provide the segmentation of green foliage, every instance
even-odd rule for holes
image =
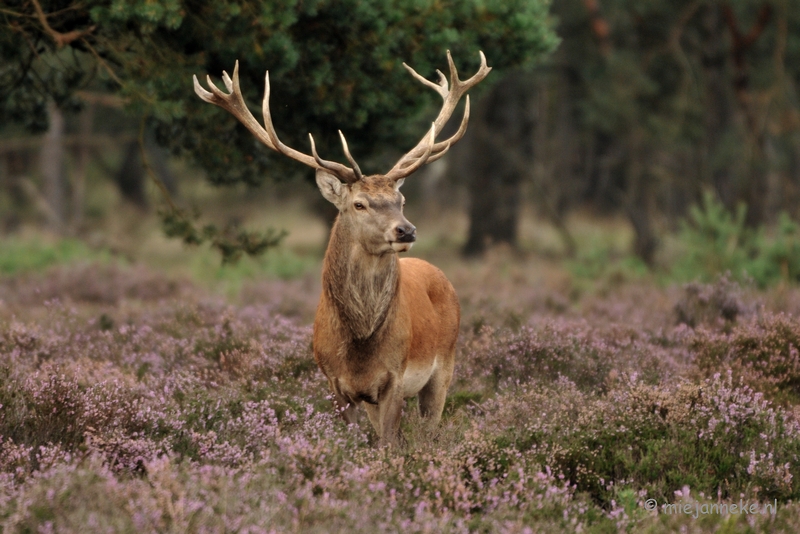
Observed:
[[[264,233],[253,232],[240,229],[235,225],[230,225],[221,230],[216,225],[208,224],[199,229],[195,226],[195,221],[191,220],[184,211],[176,210],[165,210],[160,213],[165,234],[169,237],[179,238],[187,245],[198,245],[207,242],[221,253],[223,265],[237,263],[244,253],[250,256],[259,256],[267,250],[276,247],[288,233],[284,230],[278,231],[271,228]],[[195,214],[193,218],[197,219],[199,215]]]
[[[688,221],[682,221],[679,238],[686,248],[684,255],[676,264],[675,271],[678,276],[690,279],[698,275],[706,280],[726,271],[730,271],[736,279],[744,276],[753,253],[753,234],[745,225],[746,206],[740,203],[734,216],[714,196],[712,192],[708,191],[703,195],[702,206],[691,206]]]
[[[258,117],[264,86],[264,71],[270,69],[272,89],[271,114],[284,142],[307,153],[307,132],[314,132],[321,155],[329,159],[341,157],[336,130],[346,131],[352,152],[367,166],[386,167],[386,159],[413,145],[426,129],[415,122],[437,97],[407,74],[401,63],[408,62],[424,75],[432,78],[437,68],[446,69],[445,50],[450,49],[465,78],[478,66],[478,50],[485,50],[495,81],[503,69],[529,64],[553,49],[557,42],[548,12],[549,0],[473,0],[456,2],[363,0],[283,0],[272,2],[217,0],[152,2],[141,0],[40,1],[12,1],[0,13],[0,82],[0,123],[19,123],[36,132],[47,128],[46,102],[53,100],[64,110],[78,109],[83,103],[75,93],[87,89],[120,95],[127,111],[152,125],[159,142],[200,165],[214,184],[260,184],[267,178],[291,177],[307,169],[261,145],[232,115],[197,98],[192,87],[192,75],[209,75],[218,82],[224,69],[230,72],[239,60],[241,85],[245,99]],[[164,216],[167,233],[192,245],[207,242],[222,253],[223,263],[235,262],[242,254],[255,255],[278,243],[283,235],[273,231],[260,235],[235,228],[198,227],[186,215],[175,210]],[[36,4],[48,17],[37,18]]]
[[[781,213],[775,235],[771,236],[762,228],[754,230],[745,226],[746,206],[740,204],[735,214],[730,213],[710,192],[705,192],[701,206],[693,206],[690,210],[689,219],[682,223],[679,235],[682,251],[672,267],[672,276],[679,280],[694,280],[709,281],[726,272],[730,272],[732,277],[737,280],[753,279],[761,288],[782,281],[800,281],[800,227],[785,213]]]
[[[774,236],[769,239],[759,235],[762,245],[761,252],[752,268],[753,270],[752,276],[763,285],[781,280],[796,282],[800,281],[800,225],[791,219],[787,213],[783,212],[779,214],[777,227]]]
[[[412,122],[426,104],[435,102],[435,95],[410,77],[401,64],[404,60],[428,78],[446,65],[445,50],[449,48],[464,73],[477,67],[479,49],[486,53],[495,81],[502,69],[530,63],[556,47],[547,0],[437,2],[413,0],[390,2],[379,0],[244,2],[230,0],[190,2],[177,0],[156,3],[139,0],[74,2],[39,0],[52,30],[62,35],[78,31],[80,36],[60,48],[38,21],[31,2],[11,2],[0,14],[0,85],[10,89],[0,95],[0,122],[17,121],[39,131],[46,126],[45,101],[51,97],[63,107],[79,106],[75,91],[89,86],[104,88],[124,97],[128,111],[155,119],[160,141],[201,164],[215,183],[261,183],[265,177],[297,173],[299,166],[273,154],[227,113],[198,99],[191,87],[192,76],[210,74],[218,81],[223,70],[230,72],[239,59],[242,91],[254,110],[260,108],[265,70],[271,71],[273,119],[285,143],[305,151],[308,131],[314,132],[322,155],[329,158],[339,153],[336,129],[344,129],[356,157],[408,147],[423,134]]]
[[[575,259],[568,260],[566,264],[568,270],[577,280],[604,281],[621,281],[641,278],[647,274],[649,270],[646,264],[638,257],[628,254],[620,254],[608,245],[589,245],[579,250]]]

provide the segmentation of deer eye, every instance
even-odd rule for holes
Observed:
[[[365,208],[365,206],[360,202],[356,202],[354,205],[355,209],[358,210],[364,210]]]

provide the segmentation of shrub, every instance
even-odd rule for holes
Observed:
[[[751,268],[753,278],[758,281],[762,286],[782,280],[796,282],[800,281],[800,225],[791,219],[787,213],[783,212],[779,214],[778,222],[774,237],[768,239],[758,233],[760,254],[756,257]]]
[[[53,266],[42,273],[34,272],[11,278],[0,278],[0,298],[6,302],[24,306],[40,305],[45,302],[57,300],[62,302],[87,303],[102,305],[113,305],[125,300],[154,301],[188,295],[189,284],[167,278],[160,274],[140,266],[133,267],[123,266],[118,263],[95,262]]]
[[[569,382],[563,380],[555,387],[540,386],[509,393],[487,404],[494,430],[502,434],[499,440],[512,442],[523,453],[532,455],[539,463],[565,475],[578,490],[587,492],[598,502],[608,506],[617,487],[634,487],[663,503],[669,500],[684,486],[726,499],[744,494],[783,502],[800,497],[800,426],[783,410],[771,406],[762,396],[746,386],[735,384],[730,374],[724,377],[717,375],[701,384],[681,383],[671,387],[646,385],[635,379],[625,381],[604,395],[596,396],[582,392]]]
[[[697,365],[706,374],[712,374],[721,368],[730,368],[736,377],[741,377],[747,384],[776,401],[797,403],[800,399],[800,326],[796,318],[782,314],[763,313],[761,317],[754,318],[735,327],[728,334],[703,330],[697,331],[689,346],[695,351]]]
[[[432,431],[415,411],[402,417],[407,446],[381,450],[366,416],[355,426],[345,426],[332,411],[326,382],[310,355],[312,299],[296,298],[304,283],[270,284],[263,302],[259,296],[234,305],[181,285],[161,299],[157,294],[165,282],[158,274],[135,271],[126,283],[123,270],[93,267],[54,269],[41,278],[20,276],[8,279],[0,309],[0,531],[85,531],[520,532],[721,531],[797,526],[800,507],[787,501],[798,498],[798,425],[783,408],[772,407],[756,389],[775,380],[778,393],[792,390],[792,370],[778,365],[793,358],[800,334],[791,317],[764,313],[754,319],[747,295],[726,281],[687,292],[686,305],[698,328],[672,324],[674,293],[643,286],[624,288],[609,298],[598,294],[558,312],[543,305],[543,290],[482,275],[474,311],[491,319],[472,330],[465,321],[454,382],[442,423]],[[769,518],[654,516],[643,509],[649,496],[663,503],[689,498],[684,486],[691,487],[693,499],[781,501],[774,525]],[[33,298],[38,284],[57,297],[69,269],[97,289],[95,298],[66,297],[63,303]],[[514,293],[524,305],[513,325],[492,318],[494,303]],[[707,380],[693,383],[698,360],[706,361]],[[735,363],[750,357],[759,382]],[[727,309],[738,310],[736,323],[724,319]],[[729,365],[732,374],[712,375]],[[291,319],[280,313],[288,301]],[[499,282],[506,292],[491,292]]]
[[[510,385],[550,381],[565,377],[583,390],[604,390],[610,380],[624,372],[640,368],[643,379],[654,382],[681,366],[673,347],[667,346],[673,341],[660,339],[653,335],[620,325],[607,325],[601,328],[591,326],[585,321],[560,318],[546,321],[536,327],[525,326],[516,331],[508,328],[494,329],[485,325],[477,334],[468,337],[460,354],[461,365],[457,368],[456,383],[485,393],[498,391]]]
[[[672,276],[679,280],[694,280],[709,281],[727,271],[737,280],[753,279],[761,288],[777,283],[781,280],[800,281],[800,227],[785,213],[780,214],[775,236],[769,237],[764,228],[752,229],[745,226],[746,205],[740,203],[735,214],[730,213],[710,192],[705,192],[701,206],[691,207],[688,220],[682,222],[679,237],[683,250],[671,268]]]
[[[683,288],[684,292],[682,298],[675,304],[675,312],[679,323],[684,323],[693,328],[701,324],[720,325],[724,327],[729,326],[746,310],[740,295],[741,291],[738,285],[730,280],[726,274],[718,278],[714,284],[704,284],[697,282],[688,283]]]

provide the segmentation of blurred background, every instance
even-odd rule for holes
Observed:
[[[235,292],[247,278],[301,278],[318,269],[334,213],[315,188],[312,171],[265,148],[227,112],[201,101],[192,89],[192,75],[217,81],[238,62],[242,90],[254,115],[260,119],[265,70],[270,71],[272,119],[284,143],[308,153],[307,133],[313,133],[323,158],[345,162],[336,133],[341,128],[365,173],[383,173],[422,136],[439,107],[438,96],[407,74],[403,61],[434,81],[436,68],[447,71],[446,50],[450,50],[464,80],[477,70],[482,49],[494,71],[475,90],[468,134],[443,158],[406,181],[407,213],[421,235],[413,252],[442,264],[468,262],[500,268],[510,263],[554,286],[639,279],[673,282],[714,279],[720,274],[761,287],[800,282],[800,0],[466,0],[457,2],[413,0],[227,1],[187,0],[3,0],[0,4],[0,275],[34,271],[62,262],[91,260],[137,264],[222,285]]]

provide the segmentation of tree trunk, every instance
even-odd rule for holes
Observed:
[[[65,123],[63,113],[55,102],[49,101],[47,107],[49,118],[49,128],[44,137],[40,153],[40,166],[44,180],[45,188],[45,195],[49,208],[47,214],[49,227],[57,233],[63,233],[67,210],[67,189],[64,168],[64,149],[63,142],[65,130]]]
[[[95,103],[88,103],[88,105],[79,118],[79,128],[80,144],[77,148],[77,154],[75,170],[72,178],[72,189],[71,216],[70,225],[71,233],[75,234],[79,232],[83,222],[84,206],[85,202],[86,176],[91,156],[92,151],[87,141],[92,136],[92,129],[95,111]]]
[[[653,208],[653,186],[651,177],[647,175],[644,162],[647,158],[647,151],[643,144],[642,134],[635,127],[630,135],[628,145],[626,212],[635,234],[633,248],[633,252],[649,266],[653,266],[658,243],[651,220]]]
[[[732,126],[731,119],[733,109],[729,78],[726,71],[729,54],[728,46],[724,38],[725,29],[719,5],[712,4],[707,7],[703,16],[703,24],[705,36],[702,52],[703,73],[706,80],[705,107],[706,112],[704,116],[705,138],[702,147],[701,163],[704,177],[713,188],[721,202],[731,211],[736,210],[737,196],[737,188],[733,182],[729,159],[722,164],[717,154],[724,150],[723,139]],[[694,198],[700,199],[699,191],[695,190]]]
[[[472,174],[469,178],[470,200],[469,218],[470,222],[468,238],[463,250],[464,255],[470,256],[482,254],[489,245],[504,243],[516,248],[520,200],[520,190],[521,174],[513,169],[503,168],[503,162],[496,151],[483,150],[483,155],[476,157],[475,166]]]
[[[789,193],[785,201],[785,205],[788,206],[789,213],[796,221],[800,216],[800,209],[797,207],[800,206],[800,136],[795,135],[790,142],[790,163],[788,187]]]
[[[168,151],[156,143],[153,135],[145,135],[145,148],[149,164],[153,171],[166,188],[170,195],[175,196],[179,195],[179,186],[177,178],[171,171],[168,165]]]
[[[0,185],[7,193],[14,208],[2,214],[2,232],[9,233],[16,231],[20,227],[22,220],[20,214],[26,203],[26,198],[20,184],[20,177],[24,175],[27,164],[24,152],[19,151],[9,151],[4,153],[0,153]]]
[[[761,6],[756,20],[750,28],[743,30],[740,26],[735,10],[728,2],[722,2],[721,13],[728,27],[731,42],[730,49],[733,66],[733,92],[746,125],[747,139],[751,146],[748,182],[744,195],[748,208],[745,223],[752,228],[763,224],[767,215],[767,198],[769,194],[769,164],[767,152],[768,135],[760,123],[757,100],[750,88],[751,77],[748,61],[748,52],[764,34],[773,14],[773,6],[765,1]]]
[[[531,175],[536,204],[541,213],[555,228],[561,238],[565,253],[569,257],[573,257],[577,251],[577,245],[566,224],[567,210],[577,197],[583,194],[584,186],[575,179],[581,174],[576,172],[575,163],[580,158],[579,153],[578,136],[573,118],[572,87],[566,75],[562,72],[557,72],[551,79],[545,78],[535,86],[535,118],[528,152],[531,156],[531,160],[527,167],[532,170]]]
[[[135,140],[128,143],[125,147],[125,153],[122,164],[116,175],[115,180],[123,199],[144,210],[147,209],[148,205],[145,189],[145,174],[141,159],[140,147],[138,141]]]
[[[525,164],[521,165],[512,160],[531,161],[529,151],[533,125],[531,113],[531,90],[523,76],[518,74],[509,76],[497,84],[484,99],[475,106],[475,113],[470,125],[470,131],[449,160],[453,162],[448,171],[467,183],[470,198],[468,239],[463,249],[464,254],[470,256],[482,254],[489,245],[503,243],[517,247],[517,232],[520,206],[521,184],[526,175]],[[515,157],[509,157],[512,151]]]
[[[150,179],[142,162],[142,148],[138,140],[132,140],[125,147],[125,154],[122,163],[115,176],[115,180],[123,199],[144,210],[148,208],[148,201],[146,191],[146,183]],[[178,195],[178,181],[167,165],[168,160],[166,151],[155,143],[150,135],[145,135],[144,147],[149,168],[164,185],[171,196]]]

